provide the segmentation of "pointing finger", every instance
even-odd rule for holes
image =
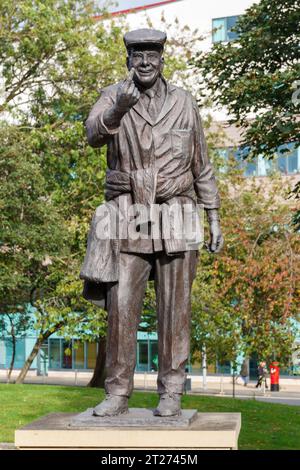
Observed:
[[[133,80],[133,76],[134,76],[135,69],[132,67],[129,72],[126,80],[131,81]]]
[[[136,87],[135,89],[132,96],[137,99],[141,98],[140,97],[140,94],[138,89]]]
[[[133,76],[135,71],[134,68],[131,68],[131,69],[123,83],[123,91],[127,93],[128,91],[129,86],[134,83],[133,80]]]
[[[127,90],[128,95],[129,94],[132,94],[136,88],[134,84],[134,82],[132,82],[129,86]]]

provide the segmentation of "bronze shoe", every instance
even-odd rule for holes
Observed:
[[[111,395],[107,395],[105,399],[98,405],[94,408],[93,413],[94,416],[104,417],[107,416],[115,416],[129,412],[128,411],[128,397],[124,396]]]
[[[160,395],[160,399],[159,403],[157,407],[153,412],[154,416],[160,416],[164,417],[171,416],[177,416],[181,415],[181,394],[171,393],[165,393]]]

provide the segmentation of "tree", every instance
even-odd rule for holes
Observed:
[[[269,185],[243,182],[234,170],[233,158],[229,174],[220,173],[219,178],[223,194],[222,224],[227,242],[222,254],[214,261],[216,281],[212,281],[212,287],[219,281],[219,287],[214,291],[233,312],[229,314],[229,329],[237,322],[245,355],[257,352],[262,358],[280,354],[283,360],[289,355],[294,337],[292,318],[297,316],[299,269],[297,259],[298,241],[292,229],[299,229],[299,212],[292,218],[290,214],[294,212],[294,203],[285,204],[283,198],[288,196],[286,182],[275,178]],[[239,19],[235,28],[238,38],[227,43],[216,43],[209,52],[196,54],[191,62],[204,77],[199,86],[199,93],[202,98],[211,98],[217,106],[226,107],[230,117],[229,122],[242,128],[244,157],[249,159],[262,155],[271,160],[278,153],[287,154],[291,147],[299,143],[299,104],[297,87],[300,68],[298,40],[299,32],[299,9],[296,0],[280,0],[276,2],[262,0],[250,7]],[[299,183],[294,189],[290,188],[290,197],[299,198]],[[218,320],[218,310],[211,314],[212,327]]]
[[[4,314],[0,316],[0,330],[2,339],[6,340],[6,342],[10,342],[12,349],[12,354],[10,363],[8,371],[8,382],[10,382],[11,375],[13,370],[15,361],[16,353],[17,340],[25,336],[29,328],[31,328],[33,323],[32,318],[29,311],[19,314],[21,313],[9,314]]]
[[[245,149],[244,156],[250,159],[260,154],[272,160],[279,150],[279,154],[288,154],[293,146],[299,146],[300,132],[299,107],[300,102],[299,95],[300,54],[299,49],[300,13],[298,2],[294,0],[262,0],[250,7],[239,19],[234,29],[238,36],[235,40],[225,43],[216,43],[208,53],[197,53],[192,62],[204,76],[198,92],[204,97],[208,92],[217,106],[227,107],[231,122],[242,128],[243,132],[242,145]],[[294,225],[299,228],[300,212],[295,212]],[[299,194],[299,184],[295,189],[294,194]]]
[[[0,311],[10,313],[18,311],[26,311],[26,304],[29,300],[32,292],[47,276],[47,264],[51,262],[55,266],[59,265],[59,257],[66,253],[67,235],[66,224],[55,203],[52,195],[47,192],[46,176],[43,172],[32,148],[31,136],[21,131],[13,125],[0,123],[0,130],[2,137],[0,147],[0,198],[1,214],[0,237],[0,260],[1,264],[0,277]]]
[[[225,241],[225,246],[222,252],[212,260],[212,255],[202,252],[199,264],[199,270],[194,291],[192,351],[197,354],[204,344],[211,360],[217,359],[219,352],[227,354],[228,359],[232,360],[242,351],[247,357],[254,353],[269,360],[277,357],[283,364],[287,363],[292,349],[296,331],[293,321],[298,316],[300,271],[297,254],[299,250],[299,237],[292,229],[289,204],[285,200],[285,190],[281,176],[274,174],[272,178],[258,181],[243,178],[233,156],[228,163],[228,170],[224,173],[224,162],[219,162],[223,167],[223,172],[219,173],[219,184],[222,202],[221,217]]]
[[[5,0],[0,4],[0,47],[2,92],[0,96],[1,145],[0,149],[1,179],[0,199],[1,209],[1,245],[0,298],[1,310],[11,312],[30,301],[35,306],[37,341],[20,374],[18,382],[23,380],[43,341],[56,331],[69,338],[74,333],[83,340],[105,338],[106,316],[105,312],[90,305],[81,298],[82,284],[78,277],[86,246],[87,231],[94,210],[104,200],[105,149],[92,149],[87,144],[84,126],[84,121],[101,88],[122,79],[126,73],[123,41],[124,21],[95,22],[93,16],[96,12],[95,3],[88,0],[51,0],[44,2],[40,0],[16,2]],[[178,57],[173,53],[178,43],[171,43],[166,53],[166,75],[169,79],[176,70],[177,78],[186,67],[183,55]],[[187,40],[185,52],[190,47]]]

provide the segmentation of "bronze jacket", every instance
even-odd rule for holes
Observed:
[[[190,93],[166,81],[166,97],[162,108],[155,121],[153,121],[141,98],[122,119],[118,128],[111,130],[106,127],[103,121],[103,113],[115,103],[118,84],[112,85],[103,89],[100,98],[93,107],[86,122],[86,129],[89,144],[95,148],[107,144],[107,155],[108,177],[116,171],[129,175],[134,182],[138,181],[142,170],[146,170],[146,174],[154,168],[157,179],[155,184],[169,188],[168,199],[183,205],[187,203],[193,204],[197,203],[203,205],[204,209],[215,209],[220,207],[220,200],[212,167],[208,157],[206,143],[197,105]],[[147,239],[121,239],[120,251],[143,253],[151,253],[156,251],[165,250],[163,235],[162,230],[157,240]],[[121,211],[125,200],[128,205],[138,202],[133,196],[132,191],[125,190],[115,194],[115,199],[118,203]],[[183,241],[179,241],[166,250],[174,253],[185,250]],[[179,182],[184,182],[184,191],[178,187]],[[154,195],[154,202],[161,202]],[[134,175],[138,176],[134,181]]]

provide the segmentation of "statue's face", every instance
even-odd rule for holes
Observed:
[[[156,48],[149,45],[137,47],[131,50],[127,59],[127,66],[129,70],[133,67],[135,69],[134,80],[144,88],[148,88],[152,86],[162,71],[164,62],[162,56],[162,52],[157,48]]]

